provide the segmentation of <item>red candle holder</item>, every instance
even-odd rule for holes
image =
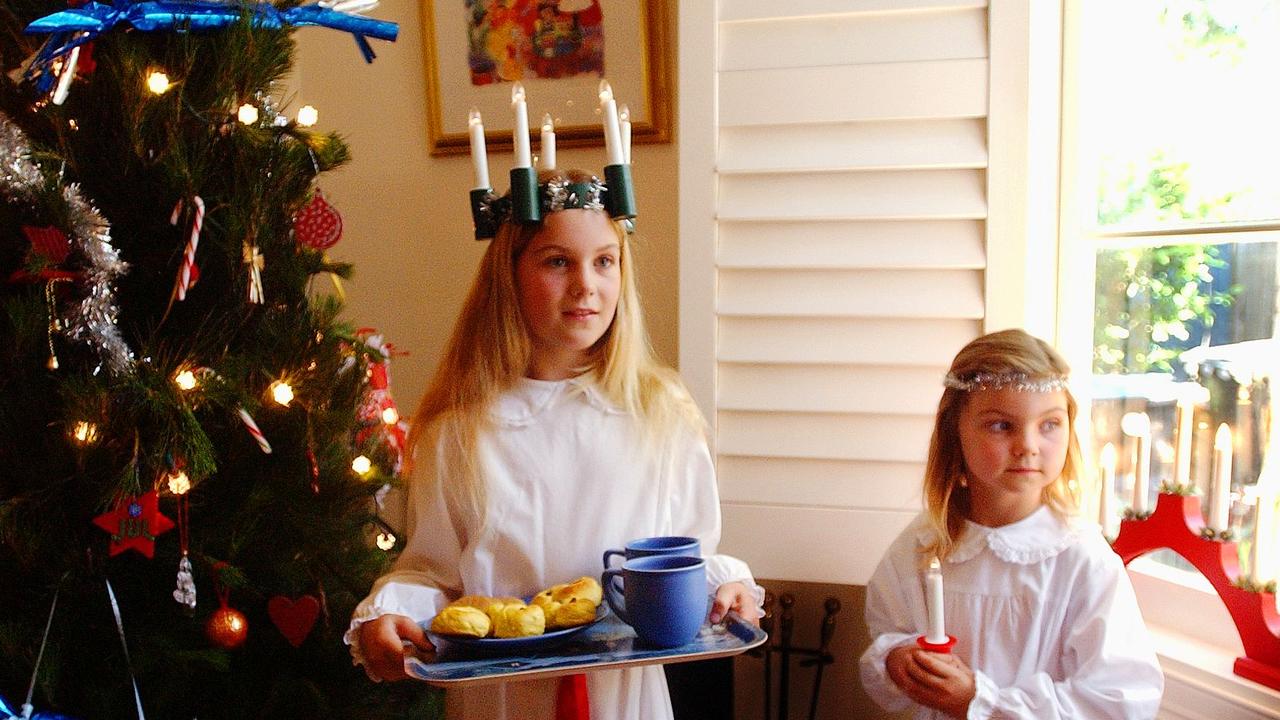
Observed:
[[[945,654],[950,654],[953,646],[956,644],[957,640],[954,636],[947,635],[947,641],[943,643],[932,643],[927,640],[925,635],[919,635],[916,640],[917,644],[922,648],[929,651]]]
[[[1236,659],[1233,668],[1235,674],[1280,691],[1280,615],[1277,611],[1275,593],[1249,591],[1235,585],[1240,575],[1237,546],[1235,542],[1209,539],[1201,536],[1204,525],[1199,498],[1194,496],[1160,493],[1155,511],[1144,519],[1122,519],[1119,535],[1111,546],[1126,565],[1135,558],[1154,550],[1168,548],[1182,556],[1210,581],[1234,621],[1244,649],[1244,656]]]

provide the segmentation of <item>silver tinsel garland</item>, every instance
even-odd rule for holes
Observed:
[[[64,203],[70,227],[64,228],[69,234],[73,249],[80,253],[86,262],[84,295],[74,315],[66,320],[63,333],[71,340],[87,342],[96,350],[110,372],[116,375],[133,372],[134,353],[121,337],[117,324],[117,310],[112,283],[115,278],[128,270],[128,264],[120,260],[117,250],[111,245],[110,225],[74,183],[60,186],[60,201]],[[0,112],[0,194],[12,199],[29,203],[38,200],[46,181],[44,171],[32,160],[30,143],[24,133],[4,114]]]

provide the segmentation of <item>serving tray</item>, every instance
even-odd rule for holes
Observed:
[[[415,656],[406,657],[405,668],[409,676],[441,687],[456,687],[551,677],[582,672],[645,665],[684,662],[736,655],[763,644],[768,638],[763,631],[731,612],[720,623],[704,625],[693,641],[683,646],[663,649],[648,647],[638,641],[632,628],[611,613],[567,642],[545,652],[526,652],[508,655],[477,654],[473,649],[442,640],[434,661],[426,662]]]

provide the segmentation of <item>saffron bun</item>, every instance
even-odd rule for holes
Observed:
[[[533,605],[526,605],[522,602],[491,606],[489,616],[493,622],[493,636],[500,638],[517,638],[535,636],[544,634],[546,627],[546,620],[543,608]]]
[[[455,635],[482,638],[489,634],[492,626],[492,622],[488,614],[478,608],[467,605],[450,605],[442,609],[432,620],[430,626],[431,631],[444,635]]]
[[[450,603],[449,606],[467,606],[476,608],[487,613],[491,607],[495,605],[516,604],[524,604],[520,598],[508,596],[500,597],[492,597],[480,595],[465,595]]]
[[[537,594],[531,601],[532,605],[542,607],[547,618],[547,627],[553,629],[567,628],[585,624],[594,620],[596,616],[596,610],[602,599],[602,589],[593,577],[584,576],[572,582],[555,585]]]

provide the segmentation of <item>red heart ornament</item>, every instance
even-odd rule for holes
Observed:
[[[290,644],[296,648],[300,646],[312,629],[319,615],[320,607],[318,599],[310,595],[304,595],[294,600],[281,595],[271,597],[267,606],[268,614],[273,623]]]

